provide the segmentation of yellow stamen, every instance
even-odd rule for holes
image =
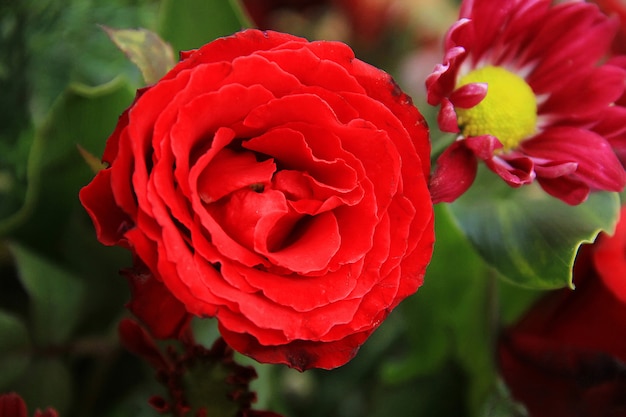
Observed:
[[[536,98],[533,91],[523,78],[503,68],[494,66],[487,66],[473,71],[462,77],[456,88],[472,83],[488,83],[487,95],[479,104],[469,109],[456,108],[458,123],[462,133],[465,137],[489,134],[497,137],[502,143],[505,151],[515,148],[522,140],[534,134],[536,130],[537,118],[537,109]]]

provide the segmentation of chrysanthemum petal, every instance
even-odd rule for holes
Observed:
[[[441,103],[441,107],[438,113],[437,118],[438,124],[441,130],[445,132],[454,133],[458,133],[460,130],[458,125],[457,116],[455,112],[453,104],[446,98],[444,98]]]
[[[467,109],[474,107],[484,99],[487,93],[488,85],[487,83],[470,83],[459,88],[450,95],[450,101],[456,107]]]
[[[593,189],[613,191],[621,191],[626,183],[626,173],[607,140],[595,133],[584,129],[569,127],[556,127],[547,130],[533,140],[523,143],[521,147],[525,152],[543,160],[548,161],[577,162],[577,170],[573,175]]]
[[[626,71],[614,66],[607,65],[582,71],[576,79],[570,80],[568,86],[553,92],[550,96],[538,109],[540,113],[550,115],[557,114],[556,118],[564,117],[569,118],[593,115],[603,111],[620,97],[624,88],[624,81],[626,77]]]
[[[444,152],[438,159],[435,171],[430,181],[429,186],[433,203],[436,204],[442,202],[452,202],[465,192],[471,185],[475,178],[477,170],[477,161],[472,151],[466,147],[464,141],[456,141],[449,147]]]

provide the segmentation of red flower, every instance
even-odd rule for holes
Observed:
[[[428,103],[441,106],[438,121],[442,131],[459,133],[458,139],[440,156],[431,186],[434,201],[453,201],[471,185],[476,173],[477,158],[481,160],[510,186],[518,187],[536,180],[547,193],[570,204],[578,204],[584,201],[591,190],[621,191],[626,183],[626,174],[606,138],[593,128],[597,125],[623,125],[623,116],[611,110],[614,102],[623,94],[626,76],[624,69],[608,64],[598,65],[598,61],[607,54],[618,26],[617,20],[608,18],[600,12],[597,6],[580,1],[570,1],[554,5],[548,0],[467,0],[462,3],[460,19],[448,32],[445,42],[446,52],[443,64],[439,64],[427,79]]]
[[[178,331],[186,319],[169,297],[173,297],[193,316],[217,317],[222,336],[233,348],[262,362],[284,363],[301,370],[313,367],[331,368],[344,364],[397,304],[418,289],[431,255],[434,237],[432,205],[427,187],[430,145],[423,117],[387,74],[355,58],[348,46],[335,42],[311,42],[287,34],[247,30],[182,54],[182,61],[158,83],[141,91],[110,137],[103,158],[110,165],[80,192],[81,201],[91,216],[101,243],[128,246],[151,272],[142,276],[159,283],[142,286],[136,283],[136,294],[148,298],[134,304],[154,334],[164,335]],[[155,306],[153,315],[164,315],[156,306],[171,306],[177,314],[160,329],[161,319],[149,320],[150,305]]]
[[[577,259],[575,269],[575,290],[560,290],[546,296],[516,325],[505,333],[500,341],[499,352],[501,372],[511,391],[513,397],[524,404],[532,417],[602,417],[626,415],[626,281],[626,207],[621,212],[622,219],[613,238],[603,234],[593,246],[583,247]]]
[[[0,417],[27,417],[28,415],[26,405],[23,399],[15,392],[0,394]],[[43,411],[37,409],[32,417],[58,417],[57,411],[52,408],[48,408]]]
[[[188,332],[191,318],[184,305],[168,291],[167,287],[160,281],[154,278],[151,272],[139,261],[135,261],[136,267],[123,270],[122,274],[127,278],[131,291],[131,300],[126,306],[134,315],[150,328],[154,336],[159,339],[174,338],[178,339]]]

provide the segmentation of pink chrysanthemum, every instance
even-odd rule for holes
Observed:
[[[626,70],[610,63],[599,64],[607,54],[618,27],[618,21],[601,13],[597,6],[581,1],[565,1],[555,5],[549,0],[463,0],[459,18],[446,35],[444,60],[426,80],[429,105],[442,105],[437,120],[442,131],[459,133],[458,139],[440,156],[431,184],[434,202],[451,202],[464,193],[475,178],[478,158],[510,186],[518,187],[536,180],[547,193],[572,205],[584,202],[591,190],[621,191],[626,183],[626,173],[607,138],[618,135],[617,129],[624,125],[623,112],[615,110],[615,103],[625,91]]]

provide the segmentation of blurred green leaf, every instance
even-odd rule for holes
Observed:
[[[42,410],[51,407],[58,411],[59,416],[63,416],[68,415],[68,411],[72,405],[73,391],[72,380],[72,376],[66,365],[61,360],[54,358],[38,358],[31,363],[13,387],[14,390],[20,394],[28,405],[29,410],[33,410],[38,408]]]
[[[77,144],[94,155],[102,155],[106,140],[113,130],[120,114],[132,103],[135,91],[123,78],[117,78],[106,84],[95,87],[73,84],[59,97],[50,111],[44,124],[37,132],[38,158],[34,163],[37,174],[32,185],[34,198],[28,217],[22,218],[20,224],[12,224],[14,231],[12,238],[24,242],[43,253],[54,252],[59,249],[58,242],[67,231],[67,224],[72,215],[83,211],[78,200],[78,191],[93,178],[93,172],[78,150]]]
[[[118,321],[130,296],[127,282],[118,271],[132,264],[132,256],[125,248],[105,246],[98,242],[91,220],[81,206],[77,208],[77,214],[71,217],[69,223],[65,226],[63,239],[58,244],[61,250],[59,261],[65,269],[70,270],[83,282],[85,289],[84,298],[85,302],[81,311],[83,319],[79,331],[87,327],[90,332],[97,331],[106,331]]]
[[[615,226],[619,210],[619,199],[617,193],[596,192],[591,194],[586,202],[577,206],[568,205],[542,191],[537,185],[526,186],[519,189],[510,188],[494,174],[484,171],[467,193],[450,206],[458,224],[481,255],[490,264],[506,279],[523,287],[539,289],[553,289],[572,286],[572,267],[578,247],[584,242],[592,242],[601,230],[612,231]]]
[[[41,346],[59,345],[68,340],[72,332],[80,320],[84,289],[81,281],[67,271],[52,263],[35,253],[17,244],[10,244],[10,249],[14,256],[21,282],[30,297],[32,317],[32,332],[34,341]]]
[[[428,268],[424,284],[414,296],[404,301],[398,309],[404,319],[404,327],[407,339],[404,343],[405,354],[391,361],[387,360],[383,368],[383,381],[394,386],[401,387],[416,379],[421,379],[444,372],[445,367],[454,362],[464,371],[465,385],[465,405],[469,416],[480,416],[485,403],[497,387],[496,366],[493,359],[493,351],[498,330],[504,314],[509,321],[518,316],[542,292],[527,290],[498,279],[497,273],[480,256],[456,224],[449,205],[437,205],[435,211],[437,241],[432,260]]]
[[[251,25],[237,1],[233,0],[226,1],[222,0],[164,0],[161,5],[159,31],[162,37],[171,44],[175,51],[181,51],[195,49],[219,37],[229,35]]]
[[[27,129],[21,134],[16,144],[11,146],[6,142],[0,142],[0,165],[1,169],[0,174],[0,237],[8,234],[27,220],[35,206],[39,184],[40,164],[42,156],[43,142],[41,137]]]
[[[26,368],[30,360],[30,342],[27,329],[21,319],[5,312],[0,311],[0,391],[6,390],[11,382],[21,375]]]
[[[547,290],[528,289],[511,283],[507,280],[503,279],[498,279],[498,301],[500,313],[500,321],[501,325],[507,326],[512,324],[516,321],[542,296],[546,294]]]
[[[375,417],[404,417],[417,416],[440,417],[459,417],[468,415],[467,405],[465,401],[465,390],[468,382],[462,368],[455,363],[446,363],[435,372],[415,378],[400,385],[388,386],[380,384],[375,391],[372,397],[368,416]]]
[[[0,14],[0,83],[3,87],[0,102],[2,113],[0,127],[0,236],[9,235],[32,218],[41,189],[40,185],[42,162],[57,150],[57,144],[49,144],[39,128],[45,123],[51,105],[71,81],[76,80],[97,84],[110,80],[120,72],[138,79],[138,71],[118,52],[104,33],[98,30],[96,23],[126,27],[146,26],[155,20],[157,5],[154,0],[139,0],[135,1],[113,0],[108,2],[73,0],[68,2],[27,0],[18,2],[4,2]],[[91,116],[88,120],[98,122],[98,113]],[[104,112],[101,120],[110,120]],[[66,127],[78,123],[76,118]],[[61,146],[61,152],[68,151]]]
[[[107,138],[112,132],[120,114],[131,104],[135,94],[135,90],[124,78],[118,77],[110,82],[94,87],[75,83],[70,85],[54,104],[41,131],[45,141],[46,150],[45,158],[42,162],[45,168],[65,163],[70,156],[75,161],[80,160],[76,147],[77,143],[90,152],[101,156]]]
[[[176,61],[171,46],[165,42],[155,33],[146,29],[115,29],[107,27],[102,27],[112,40],[140,70],[146,84],[152,84],[156,82],[161,78],[175,65]]]

